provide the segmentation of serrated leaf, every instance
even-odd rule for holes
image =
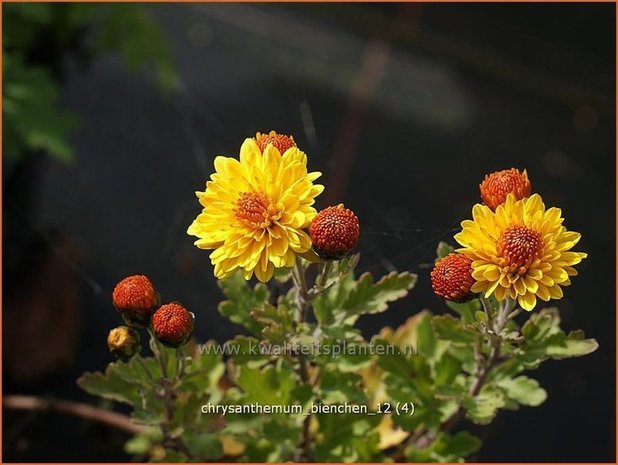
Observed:
[[[371,430],[378,426],[379,416],[371,416],[348,414],[319,414],[315,416],[319,423],[320,436],[316,442],[315,449],[315,460],[319,462],[369,462],[378,452],[379,434]]]
[[[547,397],[547,393],[539,384],[536,380],[524,376],[520,376],[516,378],[505,378],[498,381],[497,385],[504,390],[507,397],[522,405],[533,406],[537,406],[543,403]]]
[[[261,333],[265,340],[273,344],[283,343],[287,339],[291,332],[294,315],[294,310],[287,305],[285,301],[277,306],[266,304],[251,311],[251,316],[263,326]]]
[[[437,335],[442,339],[455,342],[469,344],[474,344],[477,340],[479,336],[475,331],[463,326],[462,322],[452,316],[447,314],[448,315],[434,316],[432,319],[432,324]]]
[[[377,355],[377,362],[380,367],[386,371],[392,374],[410,382],[414,381],[413,376],[412,378],[413,369],[410,362],[398,351],[387,342],[380,339],[374,338],[373,342]]]
[[[326,403],[344,403],[349,402],[357,404],[366,404],[367,398],[362,388],[362,380],[361,376],[355,373],[344,373],[334,368],[322,370],[321,375],[320,391],[322,400]]]
[[[466,409],[468,417],[475,423],[480,424],[486,424],[492,421],[496,414],[498,409],[505,406],[505,396],[503,391],[492,385],[486,385],[477,396],[468,396],[463,399],[462,406]]]
[[[358,280],[341,306],[347,317],[368,314],[379,313],[385,311],[388,307],[388,303],[405,297],[416,282],[417,276],[408,272],[396,273],[398,272],[392,272],[374,283],[373,276],[369,273],[364,273]]]
[[[594,339],[581,339],[577,337],[574,338],[570,335],[563,338],[555,338],[552,340],[548,341],[549,343],[546,349],[546,354],[553,359],[560,359],[587,355],[595,351],[599,346],[598,342]]]
[[[554,307],[550,308],[545,308],[530,316],[529,320],[523,325],[521,332],[527,341],[541,341],[556,333],[560,332],[560,318],[558,309]]]
[[[297,381],[296,375],[292,369],[286,364],[281,361],[275,366],[269,366],[262,368],[251,368],[246,365],[239,366],[236,381],[238,385],[244,392],[244,398],[247,403],[256,402],[265,405],[287,405],[291,403],[292,399],[291,392],[295,388]]]
[[[431,447],[433,459],[442,462],[457,462],[462,460],[479,449],[481,445],[480,439],[466,431],[461,431],[452,436],[446,433],[441,433],[434,442]]]
[[[118,375],[116,368],[117,364],[112,362],[107,368],[105,373],[97,372],[87,372],[83,374],[78,378],[77,383],[80,387],[90,394],[130,405],[137,406],[141,404],[139,388],[137,384],[127,381]]]
[[[229,278],[223,280],[219,280],[218,284],[224,294],[229,299],[220,303],[218,309],[220,313],[231,321],[235,323],[243,326],[254,335],[260,335],[263,326],[251,316],[251,312],[264,306],[268,301],[270,297],[268,289],[263,283],[258,283],[252,290],[240,273],[236,273]]]
[[[586,355],[595,351],[598,347],[597,341],[593,339],[585,339],[583,331],[573,331],[567,335],[560,329],[560,317],[557,308],[542,309],[538,314],[532,315],[522,328],[523,342],[515,352],[517,360],[528,368],[536,368],[540,363],[548,358],[559,359]]]
[[[338,282],[332,285],[324,292],[314,300],[313,305],[315,315],[318,321],[324,328],[330,326],[337,327],[341,324],[334,324],[338,315],[341,311],[342,306],[355,284],[354,278],[351,272],[341,276]],[[342,318],[339,318],[339,323],[341,322]]]

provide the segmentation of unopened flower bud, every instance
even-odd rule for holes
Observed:
[[[140,337],[137,331],[127,326],[119,326],[110,331],[107,338],[107,342],[110,352],[119,359],[126,362],[137,353],[140,351],[141,346],[140,341]]]
[[[345,208],[343,204],[329,207],[319,212],[312,222],[309,228],[309,234],[312,241],[314,250],[321,258],[328,259],[341,259],[347,257],[358,244],[360,231],[359,221],[355,214],[350,210]]]
[[[513,194],[517,201],[529,197],[531,192],[531,186],[526,169],[521,172],[515,168],[499,171],[486,175],[484,181],[479,185],[482,200],[488,207],[494,210],[500,205],[504,203],[509,193]]]
[[[194,326],[194,315],[178,302],[173,302],[161,306],[152,317],[152,325],[155,336],[161,343],[169,347],[179,347],[188,342],[192,335]]]
[[[117,284],[113,292],[113,303],[127,324],[131,326],[145,326],[149,323],[151,315],[160,303],[159,295],[154,288],[151,282],[146,276],[140,275],[134,275],[124,279]]]
[[[465,302],[471,300],[476,295],[470,290],[475,281],[472,275],[472,261],[463,254],[456,253],[452,253],[437,262],[431,273],[432,288],[437,295],[445,299],[455,302]]]

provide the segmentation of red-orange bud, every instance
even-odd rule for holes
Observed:
[[[119,282],[114,289],[112,295],[113,303],[128,325],[135,326],[143,326],[148,324],[151,315],[160,302],[159,296],[151,282],[146,276],[140,275],[134,275],[126,278]]]
[[[473,299],[475,294],[471,292],[471,288],[475,281],[472,274],[471,260],[462,254],[456,253],[452,253],[437,262],[434,267],[431,273],[432,288],[437,295],[445,299],[456,302],[464,302]]]
[[[487,206],[493,210],[506,201],[507,195],[510,193],[514,195],[517,201],[530,196],[531,192],[531,184],[525,169],[521,172],[515,168],[499,171],[486,175],[484,181],[479,185],[482,200]]]
[[[161,306],[152,317],[152,325],[154,333],[157,339],[163,344],[170,347],[178,347],[184,345],[191,337],[194,325],[194,315],[178,302],[173,302]]]
[[[338,205],[329,207],[319,212],[312,222],[309,228],[309,234],[312,241],[315,252],[321,257],[327,259],[340,259],[349,255],[358,243],[360,232],[359,221],[355,214],[350,210],[345,208],[342,203]]]

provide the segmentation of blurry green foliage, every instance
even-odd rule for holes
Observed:
[[[77,119],[69,112],[61,108],[60,96],[61,80],[59,71],[64,57],[71,53],[81,58],[85,56],[93,60],[104,54],[118,52],[132,70],[137,71],[148,66],[153,66],[162,92],[169,92],[173,89],[176,77],[169,49],[164,36],[142,4],[12,3],[3,5],[3,155],[12,160],[18,160],[30,152],[41,150],[53,157],[66,162],[72,161],[74,154],[67,139],[70,132],[76,125]]]

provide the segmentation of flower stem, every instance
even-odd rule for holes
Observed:
[[[156,338],[151,328],[147,328],[150,336],[150,346],[161,368],[161,373],[162,377],[159,384],[161,388],[160,395],[164,406],[165,418],[160,424],[161,431],[163,436],[163,445],[173,447],[186,455],[188,459],[192,459],[193,457],[186,444],[181,437],[172,437],[172,425],[174,418],[174,407],[173,402],[174,398],[173,385],[172,381],[168,376],[167,364],[168,364],[165,348]],[[177,374],[179,380],[181,375],[181,369],[184,373],[184,361],[182,363]],[[181,354],[179,349],[176,354]]]
[[[293,280],[296,290],[296,297],[295,302],[297,309],[297,322],[301,323],[306,319],[306,308],[308,293],[307,283],[304,269],[299,259],[297,258],[292,271]]]
[[[176,356],[178,360],[177,380],[181,380],[182,379],[185,373],[186,364],[185,363],[185,358],[181,348],[177,348],[176,351]]]
[[[299,259],[297,259],[292,272],[293,280],[296,291],[296,297],[295,302],[297,309],[297,319],[298,323],[303,323],[306,318],[307,302],[308,292],[305,271]],[[310,428],[311,416],[307,415],[303,421],[300,445],[297,454],[295,454],[294,461],[298,462],[305,461],[310,461],[311,445]],[[312,386],[309,377],[308,364],[304,355],[298,354],[298,372],[302,382],[306,385]]]

